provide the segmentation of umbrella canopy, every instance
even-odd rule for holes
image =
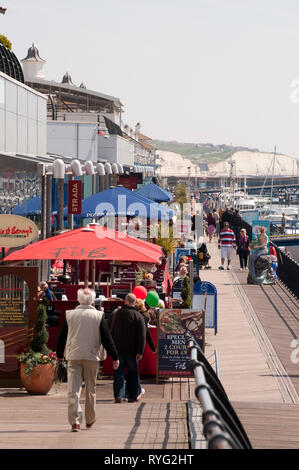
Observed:
[[[173,198],[172,194],[159,186],[153,183],[149,183],[135,192],[138,194],[148,198],[157,202],[169,202],[173,200]]]
[[[157,263],[163,255],[161,247],[157,245],[132,237],[120,232],[105,228],[97,224],[90,224],[90,225],[77,229],[28,245],[23,249],[15,252],[7,256],[3,261],[7,261],[39,259],[92,260],[108,260],[131,261],[150,263]]]
[[[25,200],[23,204],[22,205],[18,204],[15,206],[12,212],[13,214],[22,216],[33,215],[40,215],[41,213],[41,198],[37,196],[35,197],[28,199],[30,200]]]
[[[148,218],[154,220],[169,220],[172,216],[172,212],[166,207],[158,204],[152,200],[145,197],[123,187],[117,187],[113,188],[110,188],[93,195],[83,200],[81,214],[77,216],[82,218],[91,217],[89,218],[108,216],[136,216],[144,218]],[[64,210],[64,215],[67,215],[67,207]]]

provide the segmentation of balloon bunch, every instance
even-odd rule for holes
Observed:
[[[149,305],[151,307],[156,308],[159,304],[161,301],[156,291],[147,291],[146,287],[140,286],[136,286],[133,290],[132,292],[136,297],[138,299],[144,300],[148,306]]]

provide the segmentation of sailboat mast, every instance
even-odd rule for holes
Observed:
[[[272,208],[273,192],[273,188],[274,172],[275,163],[276,151],[276,145],[274,148],[273,162],[272,175],[271,186],[270,203],[270,213],[271,215]]]

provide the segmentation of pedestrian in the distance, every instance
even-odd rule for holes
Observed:
[[[238,240],[240,232],[242,220],[241,216],[238,209],[235,209],[234,213],[233,213],[231,221],[231,225],[235,234],[236,240]]]
[[[136,310],[136,296],[131,293],[126,296],[125,303],[121,308],[113,312],[109,320],[110,328],[119,356],[120,365],[118,369],[114,371],[114,395],[115,403],[121,403],[125,398],[127,392],[128,402],[136,402],[140,397],[139,385],[140,383],[138,367],[138,363],[143,357],[146,339],[146,323],[141,313]],[[125,369],[127,369],[126,387],[125,385]]]
[[[224,267],[225,259],[227,259],[227,269],[230,270],[231,268],[230,266],[232,258],[233,252],[233,246],[235,249],[236,245],[236,242],[235,235],[232,229],[230,229],[229,224],[228,222],[224,222],[223,227],[224,228],[220,231],[218,243],[218,248],[221,249],[221,265],[218,269],[224,270]]]
[[[112,338],[107,321],[103,317],[103,312],[98,311],[93,305],[95,298],[95,292],[91,289],[86,288],[84,289],[79,289],[77,293],[79,304],[74,310],[66,311],[66,320],[60,331],[56,347],[57,356],[60,361],[67,360],[68,394],[68,418],[72,432],[78,432],[83,421],[83,415],[80,404],[80,397],[83,378],[85,382],[85,413],[86,427],[90,429],[96,420],[96,380],[99,368],[99,362],[104,359],[105,349],[113,359],[113,368],[117,369],[119,365],[118,357],[118,353]]]
[[[280,229],[281,234],[284,234],[285,230],[286,222],[286,217],[284,212],[282,213],[281,226],[281,231]]]
[[[216,233],[218,237],[220,230],[220,217],[216,209],[213,209],[213,216],[215,220],[216,226]]]
[[[215,232],[216,232],[216,222],[215,218],[212,213],[213,212],[209,212],[207,219],[208,230],[209,242],[210,244],[211,242],[213,237]]]
[[[240,230],[240,234],[238,242],[237,253],[239,255],[240,265],[240,269],[245,270],[247,269],[247,264],[249,253],[249,238],[247,234],[246,233],[246,228],[245,230],[244,228]]]

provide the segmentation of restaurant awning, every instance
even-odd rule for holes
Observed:
[[[163,254],[163,252],[160,246],[150,243],[104,227],[98,224],[90,224],[87,226],[83,227],[63,233],[41,241],[30,244],[23,249],[12,253],[1,261],[32,260],[38,260],[42,259],[51,260],[55,259],[76,260],[108,260],[131,261],[149,263],[158,263]]]

